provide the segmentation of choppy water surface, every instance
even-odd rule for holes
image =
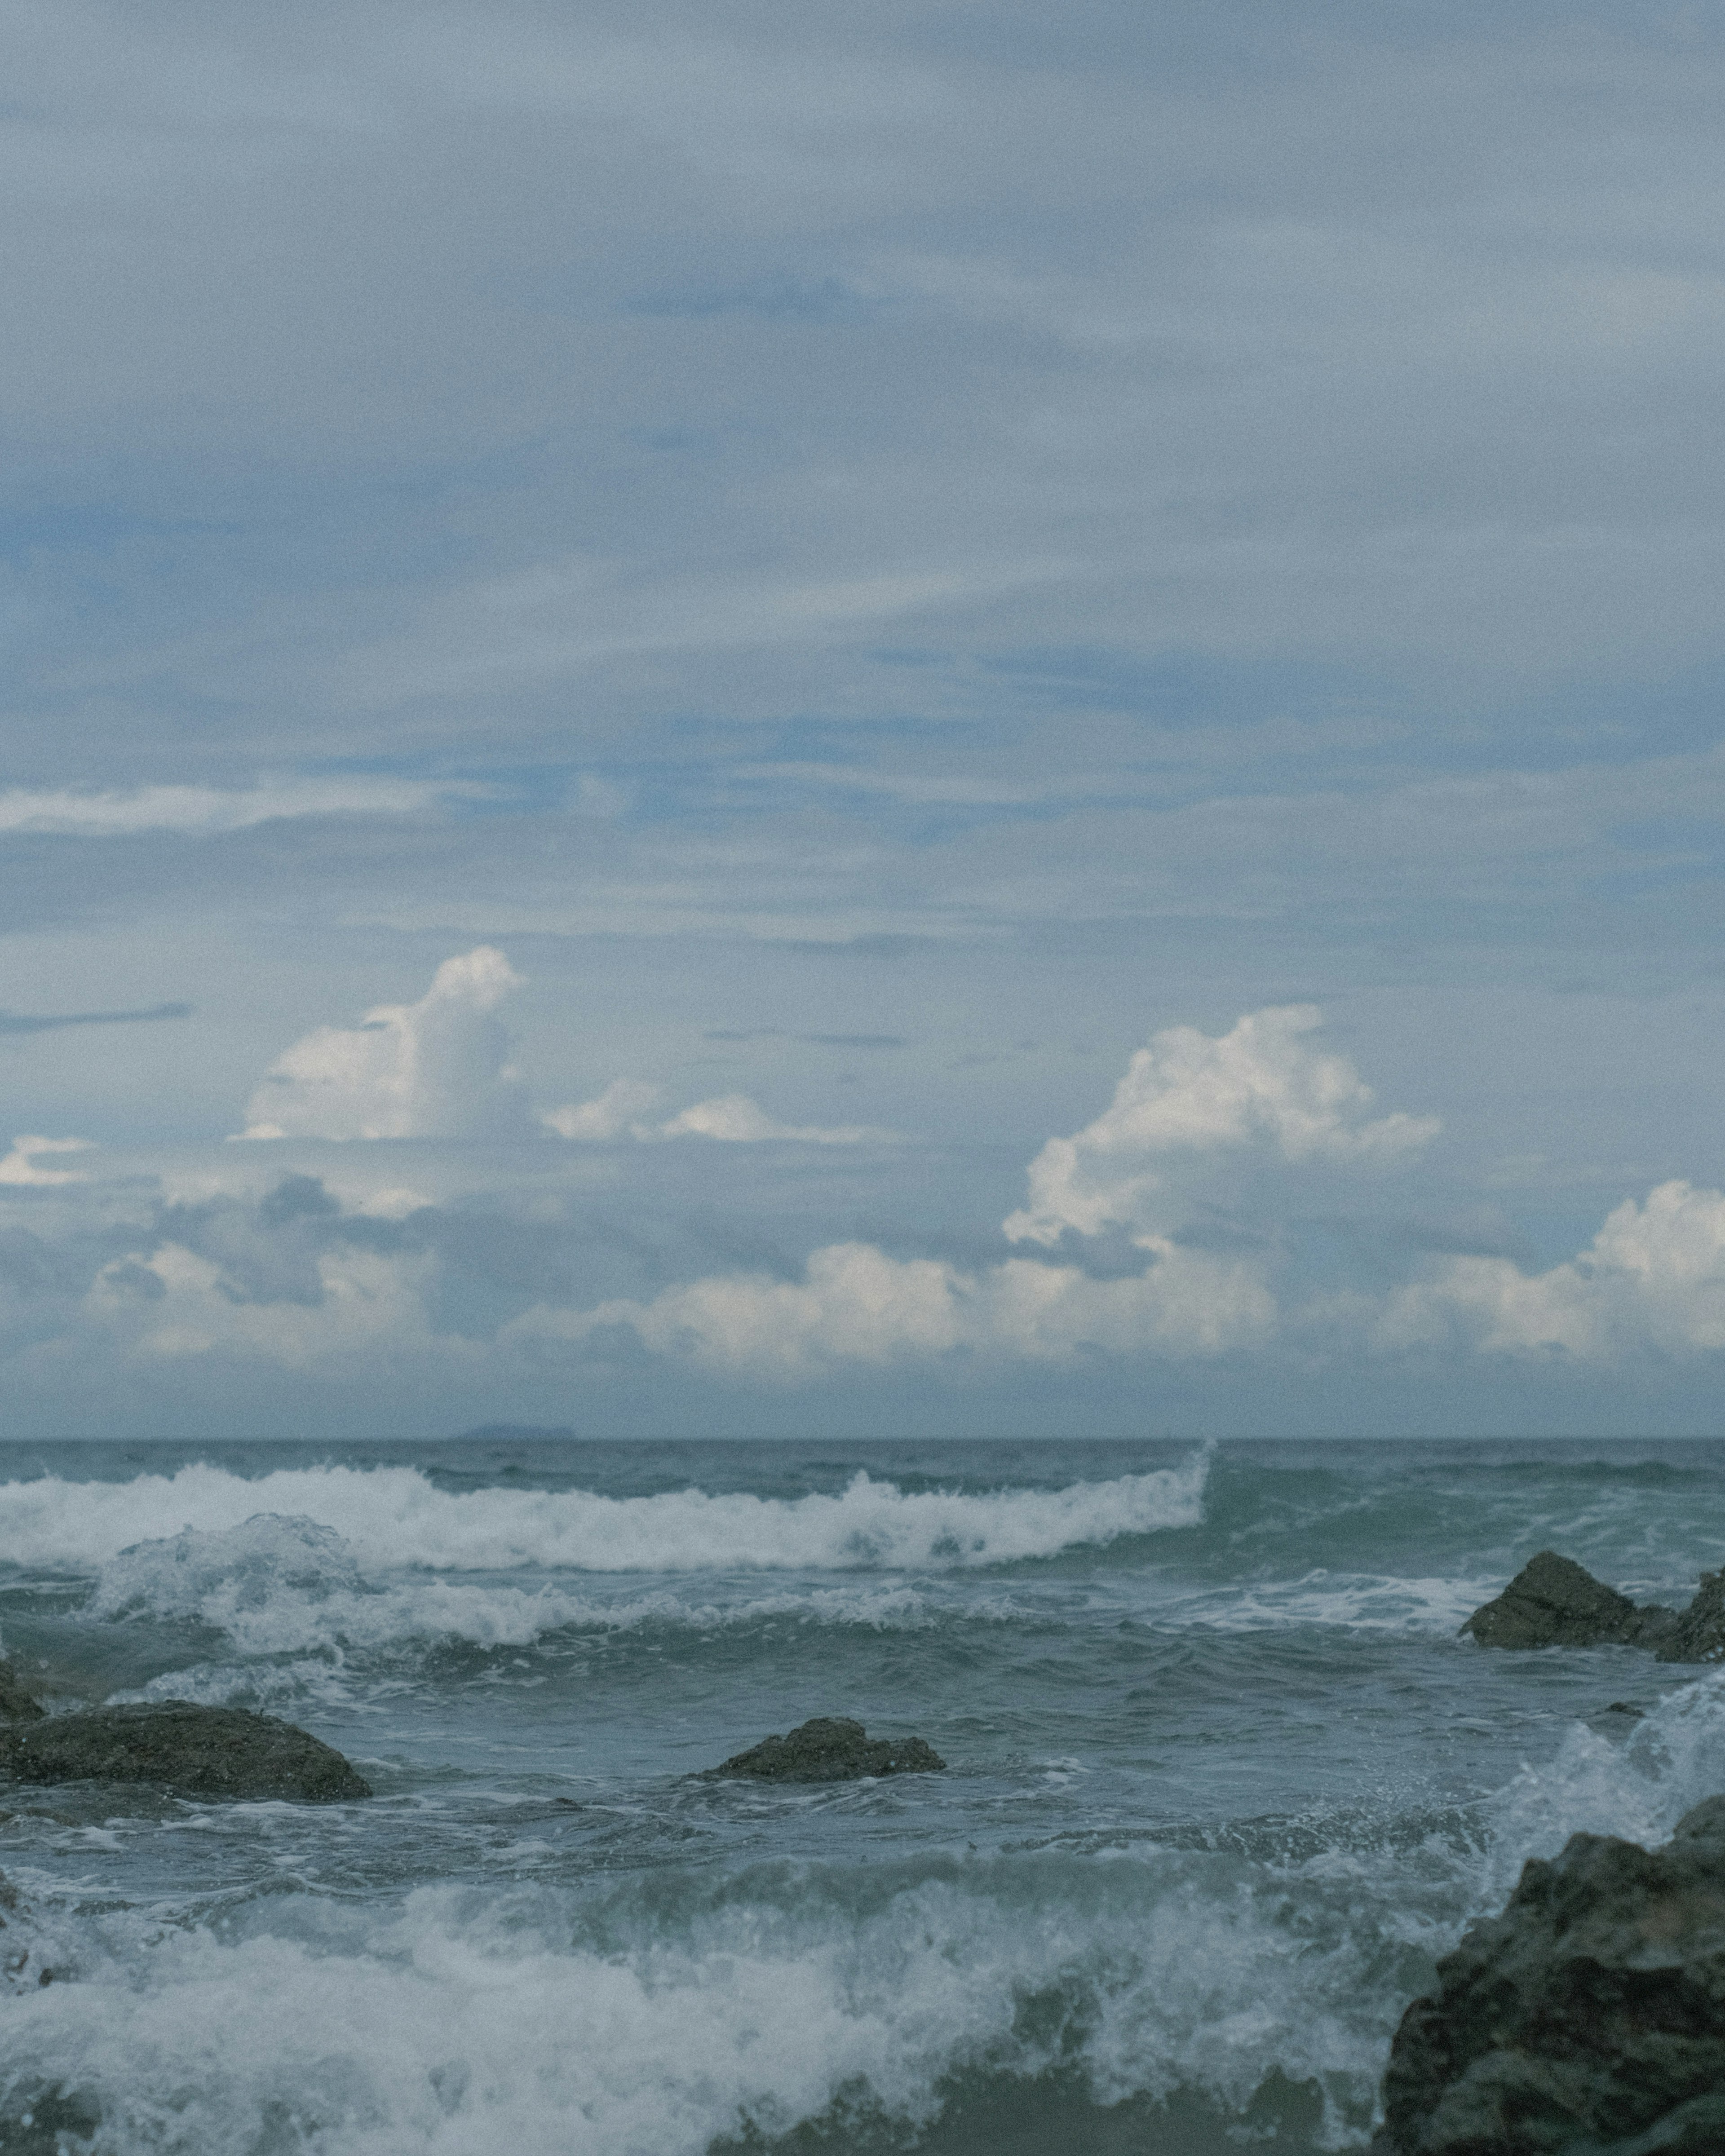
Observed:
[[[481,1440],[413,1447],[19,1447],[0,1452],[0,1630],[54,1699],[186,1697],[267,1707],[339,1745],[377,1788],[369,1805],[218,1807],[78,1790],[0,1791],[0,1863],[24,1899],[1,1938],[0,2148],[352,2156],[702,2156],[702,2151],[1199,2152],[1360,2145],[1395,2020],[1466,1922],[1578,1827],[1656,1836],[1725,1780],[1725,1676],[1665,1667],[1628,1650],[1493,1656],[1455,1637],[1456,1624],[1540,1546],[1558,1546],[1642,1599],[1682,1599],[1725,1555],[1725,1445],[575,1445]],[[788,1789],[691,1778],[768,1732],[830,1712],[928,1738],[951,1763],[946,1774]]]

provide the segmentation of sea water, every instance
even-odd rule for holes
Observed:
[[[0,1934],[0,2148],[244,2156],[738,2156],[738,2152],[1168,2152],[1168,2156],[1361,2146],[1396,2020],[1471,1917],[1501,1902],[1523,1861],[1583,1828],[1655,1839],[1725,1779],[1725,1673],[1660,1665],[1631,1650],[1493,1653],[1456,1636],[1459,1622],[1541,1547],[1558,1548],[1640,1599],[1682,1599],[1725,1555],[1725,1445],[1688,1445],[576,1443],[502,1433],[426,1445],[13,1447],[0,1451],[0,1630],[50,1704],[178,1698],[264,1708],[337,1745],[376,1787],[370,1803],[213,1804],[116,1788],[0,1789],[0,1865],[19,1898]],[[814,1787],[702,1779],[701,1769],[814,1715],[932,1742],[946,1772]]]

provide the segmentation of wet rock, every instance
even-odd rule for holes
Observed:
[[[0,1721],[11,1722],[41,1719],[44,1711],[34,1697],[26,1690],[15,1666],[8,1660],[0,1657]]]
[[[1473,1926],[1455,1951],[1438,1964],[1439,1991],[1409,2005],[1396,2035],[1384,2086],[1385,2124],[1373,2147],[1383,2156],[1715,2156],[1725,2148],[1725,1796],[1712,1798],[1685,1816],[1671,1840],[1651,1851],[1615,1837],[1575,1835],[1554,1861],[1531,1861],[1502,1914]]]
[[[1672,1636],[1656,1648],[1661,1660],[1709,1663],[1725,1659],[1725,1571],[1702,1574],[1698,1590],[1686,1610],[1679,1614]]]
[[[335,1802],[371,1796],[372,1791],[338,1751],[278,1718],[241,1710],[172,1702],[101,1707],[0,1729],[0,1769],[24,1783],[49,1784],[85,1780],[147,1783],[181,1795],[228,1799],[284,1799]]]
[[[741,1777],[785,1781],[828,1781],[944,1769],[945,1763],[922,1738],[870,1739],[862,1723],[847,1717],[824,1717],[808,1721],[783,1736],[773,1735],[706,1773],[711,1777]]]
[[[1638,1606],[1571,1560],[1547,1550],[1532,1558],[1501,1594],[1474,1612],[1459,1629],[1486,1645],[1510,1648],[1628,1644],[1651,1649],[1665,1659],[1684,1660],[1697,1658],[1681,1650],[1690,1636],[1684,1630],[1687,1615],[1658,1605]],[[1720,1623],[1725,1628],[1725,1607],[1721,1607]]]

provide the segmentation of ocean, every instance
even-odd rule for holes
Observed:
[[[1555,1547],[1640,1599],[1682,1599],[1725,1555],[1725,1445],[1690,1444],[594,1443],[498,1433],[427,1444],[11,1446],[0,1450],[0,1640],[52,1703],[172,1697],[264,1707],[337,1745],[376,1787],[369,1804],[217,1805],[103,1788],[0,1789],[0,1866],[18,1898],[1,1933],[0,2149],[218,2156],[862,2156],[916,2147],[937,2156],[1202,2156],[1361,2147],[1395,2023],[1466,1924],[1579,1828],[1655,1839],[1725,1779],[1725,1672],[1662,1666],[1630,1649],[1494,1654],[1456,1636],[1457,1625],[1540,1547]],[[813,1787],[704,1779],[699,1772],[772,1732],[829,1713],[932,1743],[947,1772]]]

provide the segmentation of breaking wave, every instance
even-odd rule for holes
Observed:
[[[183,1529],[178,1536],[131,1545],[101,1567],[82,1614],[105,1623],[165,1619],[192,1621],[222,1633],[243,1656],[265,1656],[383,1649],[408,1640],[459,1640],[485,1649],[528,1645],[557,1630],[626,1632],[656,1625],[711,1631],[783,1620],[819,1625],[911,1630],[936,1621],[927,1596],[907,1585],[871,1582],[696,1601],[666,1590],[609,1596],[571,1590],[548,1580],[534,1587],[397,1573],[382,1581],[367,1579],[352,1546],[332,1529],[311,1520],[263,1514],[225,1530]]]
[[[203,1463],[121,1484],[64,1481],[54,1476],[0,1485],[0,1546],[19,1567],[94,1571],[137,1543],[237,1530],[259,1512],[286,1515],[340,1533],[360,1567],[495,1571],[526,1567],[598,1573],[750,1569],[942,1569],[980,1567],[1051,1557],[1065,1549],[1199,1523],[1210,1455],[1203,1450],[1179,1466],[1050,1490],[1007,1488],[989,1492],[909,1491],[860,1471],[841,1492],[782,1499],[688,1488],[651,1496],[615,1498],[587,1491],[480,1490],[449,1494],[416,1468],[323,1466],[245,1478]]]
[[[1384,1962],[1380,1921],[1353,1880],[1338,1887],[1313,1877],[1305,1924],[1289,1928],[1286,1881],[1249,1877],[1237,1860],[1160,1852],[1102,1864],[1055,1857],[896,1866],[889,1881],[783,1867],[714,1890],[685,1879],[675,1914],[639,1898],[421,1887],[388,1914],[324,1905],[272,1917],[275,1930],[224,1940],[206,1929],[89,1942],[74,1977],[11,2005],[11,2056],[32,2070],[0,2099],[0,2118],[46,2085],[102,2119],[100,2146],[208,2156],[280,2145],[335,2156],[694,2156],[735,2135],[774,2137],[811,2120],[927,2128],[965,2078],[1030,2084],[1059,2073],[1099,2106],[1193,2091],[1237,2113],[1273,2073],[1319,2092],[1331,2146],[1362,2136],[1387,2038],[1389,2000],[1368,1979]]]

